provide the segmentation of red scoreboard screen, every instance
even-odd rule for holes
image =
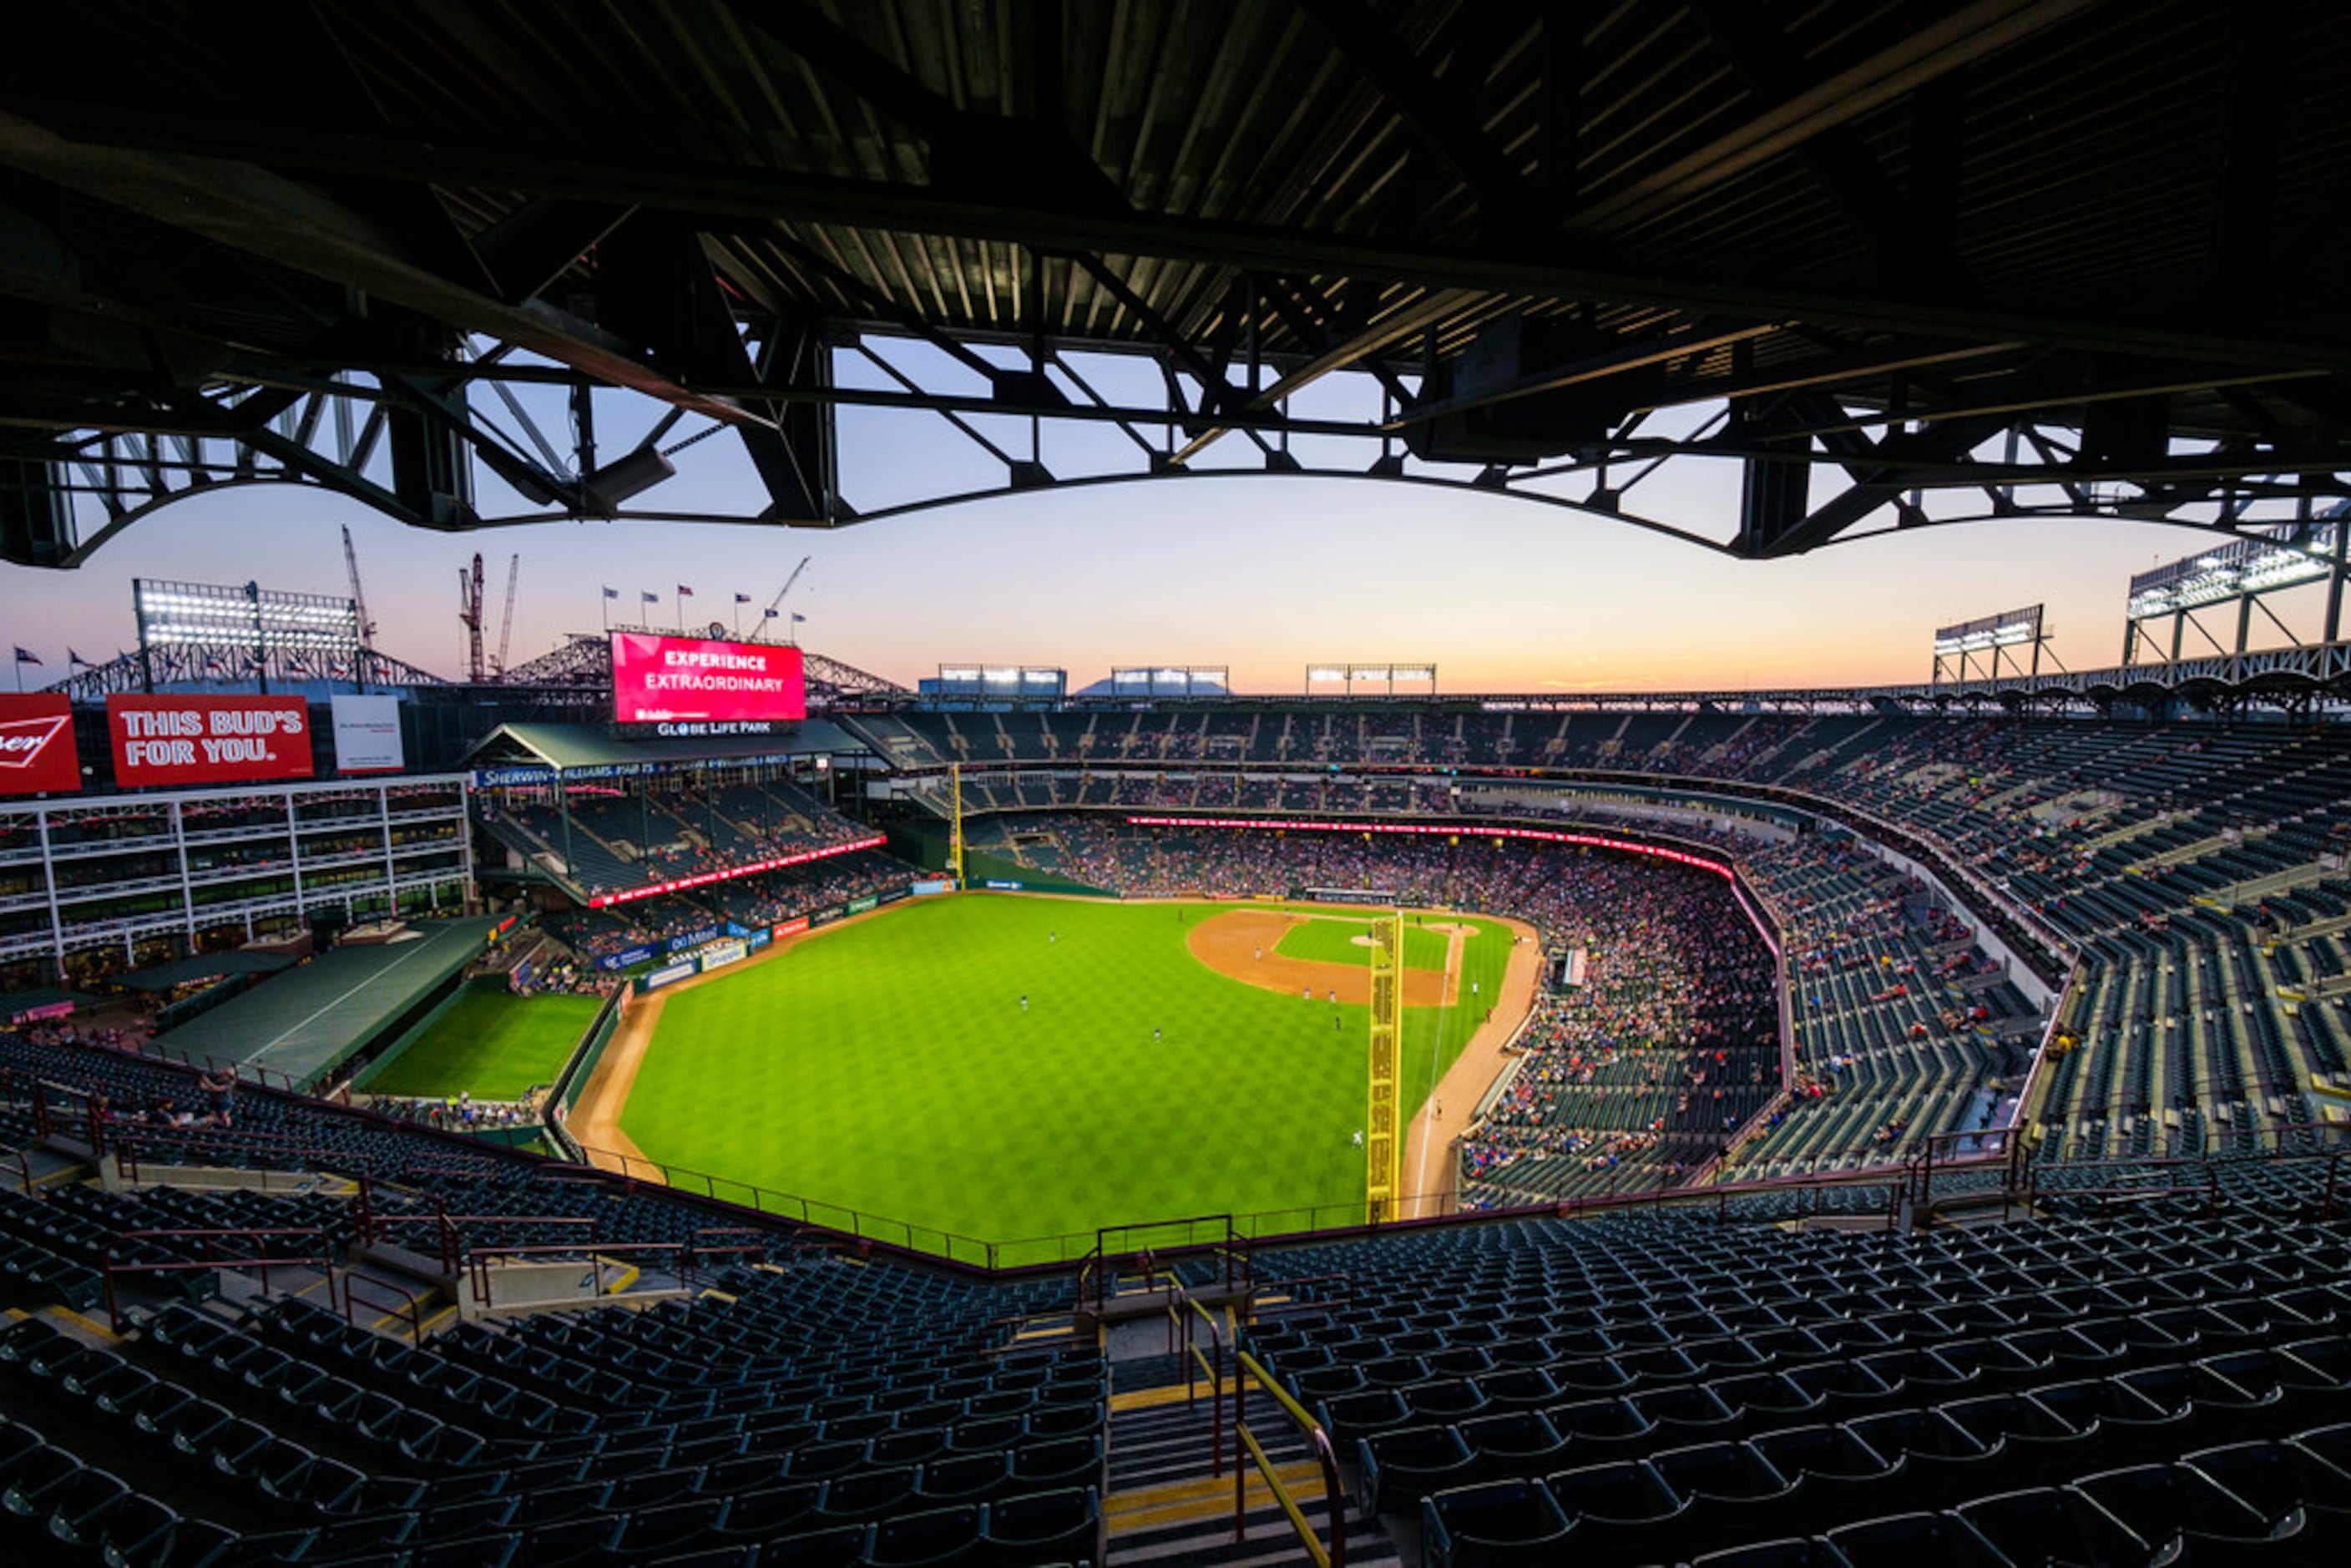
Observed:
[[[615,722],[624,724],[772,722],[802,720],[806,711],[801,652],[796,646],[614,632],[611,643]]]

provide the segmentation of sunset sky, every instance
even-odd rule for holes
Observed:
[[[1429,486],[1231,474],[1023,494],[823,531],[738,526],[558,524],[450,535],[409,530],[335,495],[279,486],[233,489],[178,504],[134,525],[73,573],[0,566],[1,637],[41,656],[28,685],[62,677],[68,645],[94,662],[135,643],[130,580],[141,576],[343,594],[340,523],[351,525],[381,648],[428,669],[455,675],[464,664],[455,579],[477,549],[486,557],[493,637],[510,552],[523,557],[512,655],[517,664],[601,622],[602,586],[621,591],[615,619],[633,617],[644,591],[662,596],[649,618],[671,623],[675,584],[690,585],[689,623],[732,620],[734,593],[747,593],[747,631],[804,554],[814,560],[789,601],[809,647],[910,685],[945,661],[1065,665],[1075,687],[1122,664],[1224,664],[1242,692],[1297,691],[1308,662],[1435,660],[1442,691],[1655,690],[1925,681],[1935,627],[2045,601],[2058,660],[2076,670],[2117,663],[2129,574],[2212,542],[2179,528],[2094,520],[1964,524],[1834,547],[1792,560],[1753,564],[1579,512]],[[841,426],[844,491],[863,507],[984,484],[999,473],[928,416],[848,413]],[[1647,513],[1718,538],[1731,531],[1740,480],[1732,464],[1682,459],[1643,485],[1634,497]],[[744,509],[752,487],[737,444],[722,437],[681,456],[679,476],[638,504]],[[1048,453],[1060,473],[1082,469],[1081,455]],[[1225,462],[1254,459],[1246,443],[1230,439]]]

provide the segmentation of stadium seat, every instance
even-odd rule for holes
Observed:
[[[841,1526],[769,1539],[760,1545],[757,1561],[764,1568],[851,1568],[863,1561],[871,1531],[870,1527],[861,1524]]]
[[[1571,1522],[1543,1482],[1518,1479],[1478,1484],[1432,1494],[1422,1501],[1422,1533],[1425,1559],[1431,1568],[1479,1568],[1483,1565],[1556,1563],[1562,1562]]]
[[[859,1469],[827,1480],[819,1517],[841,1521],[875,1520],[905,1509],[913,1500],[916,1472],[911,1466],[884,1469]]]
[[[1021,1445],[1011,1451],[1011,1483],[1014,1487],[1044,1490],[1097,1482],[1102,1472],[1103,1443],[1100,1437],[1060,1438]]]
[[[1426,1494],[1469,1480],[1478,1469],[1468,1446],[1452,1426],[1401,1428],[1361,1440],[1357,1453],[1366,1512],[1394,1511],[1416,1506]]]
[[[2011,1563],[2095,1565],[2148,1560],[2154,1545],[2137,1538],[2085,1496],[2073,1490],[2043,1487],[2003,1493],[1966,1502],[1954,1511]]]
[[[1960,1516],[1947,1512],[1917,1512],[1871,1520],[1827,1531],[1825,1540],[1852,1568],[2008,1568],[2009,1561]]]
[[[2155,1463],[2104,1472],[2076,1480],[2073,1489],[2112,1517],[2132,1535],[2159,1549],[2186,1538],[2225,1556],[2231,1548],[2251,1552],[2269,1542],[2275,1532],[2254,1509],[2191,1468]]]
[[[1616,1460],[1550,1474],[1544,1483],[1571,1524],[1570,1550],[1575,1553],[1626,1562],[1670,1561],[1678,1556],[1681,1532],[1689,1521],[1688,1507],[1646,1460]]]
[[[984,1508],[974,1503],[903,1514],[876,1523],[868,1545],[864,1561],[877,1568],[921,1568],[964,1562],[977,1552],[983,1542]]]
[[[987,1505],[985,1511],[984,1534],[986,1560],[1000,1568],[1017,1568],[1018,1564],[1102,1558],[1103,1522],[1097,1489],[1088,1486],[1013,1496]]]
[[[1568,1467],[1573,1446],[1541,1411],[1516,1410],[1458,1423],[1456,1430],[1471,1452],[1476,1473],[1479,1478],[1533,1477]]]
[[[1813,1537],[1776,1540],[1728,1548],[1721,1551],[1706,1552],[1690,1559],[1690,1568],[1846,1568],[1845,1559],[1823,1539]]]

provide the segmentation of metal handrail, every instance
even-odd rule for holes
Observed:
[[[323,1230],[314,1227],[267,1227],[264,1228],[192,1228],[148,1229],[117,1233],[108,1239],[106,1257],[101,1268],[110,1324],[119,1335],[122,1325],[117,1282],[120,1276],[219,1270],[225,1269],[259,1269],[263,1291],[268,1291],[268,1270],[272,1268],[319,1266],[331,1281],[334,1267],[330,1243]],[[317,1251],[287,1257],[241,1257],[224,1259],[217,1255],[219,1241],[228,1238],[278,1238],[283,1237],[307,1238],[317,1243]],[[129,1260],[117,1257],[117,1249],[131,1242],[202,1240],[206,1257],[162,1262]]]
[[[1235,1542],[1246,1539],[1246,1468],[1243,1463],[1243,1449],[1255,1462],[1316,1568],[1345,1568],[1345,1498],[1338,1470],[1335,1450],[1323,1427],[1311,1417],[1277,1383],[1255,1357],[1235,1346],[1234,1394]],[[1246,1396],[1251,1376],[1306,1435],[1322,1469],[1331,1534],[1328,1545],[1318,1540],[1246,1420]]]
[[[358,1302],[358,1287],[363,1285],[398,1293],[402,1300],[399,1303],[388,1303],[381,1301],[370,1302],[371,1306],[404,1306],[413,1344],[421,1349],[423,1342],[423,1295],[396,1281],[381,1280],[346,1270],[343,1274],[343,1314],[348,1324],[357,1327],[355,1312]],[[385,1316],[398,1315],[396,1311],[387,1311]]]

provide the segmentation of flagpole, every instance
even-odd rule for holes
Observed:
[[[611,598],[609,592],[600,585],[600,610],[602,630],[608,633],[610,624],[609,621]]]
[[[682,636],[683,629],[682,600],[684,595],[684,585],[674,585],[674,605],[676,622],[676,630]]]
[[[740,615],[742,597],[737,593],[735,597],[734,611],[734,625],[736,639],[739,643],[742,639],[740,625]]]

